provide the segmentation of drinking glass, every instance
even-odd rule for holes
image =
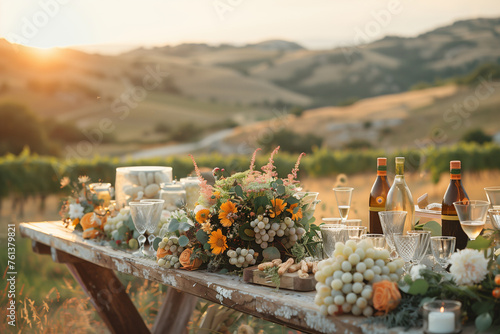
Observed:
[[[495,229],[500,230],[500,209],[489,209],[488,212],[490,216],[491,222],[492,225]]]
[[[154,233],[157,227],[160,220],[163,209],[164,203],[165,201],[162,199],[146,199],[139,201],[142,203],[149,203],[153,204],[152,212],[148,220],[146,228],[149,235],[148,240],[150,247],[149,251],[147,253],[152,256],[155,254],[155,250],[153,244],[155,237]]]
[[[406,211],[382,211],[378,213],[379,215],[381,224],[387,243],[391,249],[391,259],[397,258],[397,255],[393,237],[393,233],[403,233],[404,229],[405,221],[407,213]]]
[[[415,253],[415,255],[412,261],[413,263],[418,265],[427,253],[429,246],[430,242],[431,232],[426,230],[412,230],[407,233],[410,235],[414,235],[418,236],[418,242],[417,249]]]
[[[138,238],[139,246],[140,246],[139,250],[133,253],[133,255],[140,256],[144,256],[144,245],[146,238],[144,235],[147,229],[147,225],[151,215],[154,205],[153,203],[130,202],[130,213],[133,220],[134,225],[136,229],[140,235]]]
[[[328,225],[335,224],[340,224],[341,222],[341,218],[322,218],[322,222]]]
[[[370,240],[372,243],[374,249],[378,250],[382,250],[386,248],[386,237],[382,234],[365,234],[361,236],[362,241],[363,240]]]
[[[484,189],[486,193],[489,202],[491,206],[491,209],[495,209],[500,210],[500,186],[495,186],[491,187],[485,187]]]
[[[410,262],[414,259],[417,248],[419,241],[419,236],[415,234],[410,234],[404,235],[401,233],[393,233],[394,242],[395,246],[398,253],[405,262],[404,269],[406,273],[409,273]]]
[[[356,240],[354,241],[358,242],[361,240],[362,236],[366,234],[367,232],[367,227],[365,226],[345,226],[345,230],[347,233],[347,240]]]
[[[347,219],[342,223],[345,224],[347,226],[361,226],[362,222],[362,220],[360,219]]]
[[[486,201],[474,200],[469,201],[461,201],[453,203],[457,212],[459,220],[463,230],[471,240],[475,240],[477,236],[481,233],[485,224],[488,210],[490,203]]]
[[[442,267],[444,271],[448,265],[449,259],[455,250],[456,241],[456,237],[448,236],[436,236],[431,238],[431,246],[434,258]]]
[[[320,225],[320,229],[322,237],[324,254],[328,257],[331,257],[335,248],[336,242],[345,242],[344,234],[344,230],[345,226],[341,224],[324,224]]]
[[[343,223],[347,219],[350,208],[353,188],[351,187],[336,187],[338,188],[333,188],[334,191],[340,216]]]

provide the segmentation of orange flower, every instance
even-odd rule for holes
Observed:
[[[226,201],[226,202],[222,204],[220,208],[221,210],[218,216],[220,220],[222,225],[225,227],[230,227],[234,221],[234,218],[231,217],[238,212],[235,204],[234,203],[230,201]]]
[[[179,261],[182,266],[181,270],[182,269],[189,270],[195,270],[199,268],[202,263],[202,260],[198,258],[191,260],[192,252],[192,248],[188,248],[183,251],[179,257]]]
[[[274,218],[279,215],[284,211],[286,204],[282,199],[277,198],[277,199],[271,199],[272,207],[270,215],[271,218]]]
[[[74,219],[72,221],[72,226],[76,226],[80,223],[80,219],[78,218]]]
[[[294,213],[295,208],[298,206],[298,203],[294,203],[296,204],[292,204],[289,209],[286,210],[292,214],[292,215],[291,219],[296,221],[302,218],[302,209],[300,208],[299,207],[296,213]]]
[[[401,295],[396,283],[389,281],[385,280],[373,284],[373,305],[375,309],[386,314],[391,311],[395,309],[399,304],[401,299]]]
[[[172,254],[172,252],[168,249],[162,248],[158,248],[156,254],[157,260],[162,258],[168,255]]]
[[[209,217],[210,211],[207,209],[200,209],[196,214],[196,221],[201,224],[204,224]]]
[[[226,242],[227,238],[222,234],[222,230],[218,228],[218,230],[211,233],[208,243],[209,243],[212,249],[212,253],[216,255],[223,253],[228,247]]]

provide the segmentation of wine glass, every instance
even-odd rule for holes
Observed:
[[[436,236],[431,238],[431,246],[434,258],[441,266],[445,271],[448,264],[449,259],[455,250],[456,241],[456,237],[448,236]]]
[[[500,186],[495,186],[491,187],[485,187],[484,189],[486,193],[489,203],[490,201],[491,209],[493,209],[500,210]]]
[[[164,205],[165,201],[162,199],[146,199],[139,201],[142,203],[152,203],[153,205],[152,211],[150,216],[148,220],[146,228],[149,235],[148,240],[150,247],[149,251],[147,253],[152,256],[155,254],[155,250],[153,244],[155,237],[154,233],[157,227],[160,220]]]
[[[378,213],[379,215],[381,224],[387,243],[391,249],[391,258],[394,259],[397,255],[393,237],[393,233],[403,233],[404,229],[407,212],[405,211],[382,211]]]
[[[353,188],[351,187],[336,187],[338,188],[333,188],[335,195],[337,203],[340,216],[342,220],[342,222],[345,222],[348,216],[348,215],[350,208]]]
[[[147,225],[151,215],[154,205],[153,203],[133,202],[129,202],[130,209],[130,213],[133,220],[134,225],[136,229],[139,233],[138,241],[140,246],[139,250],[133,253],[133,255],[140,256],[144,256],[144,245],[146,238],[144,235],[147,229]]]
[[[417,247],[414,258],[412,259],[413,263],[418,265],[427,253],[429,246],[430,242],[431,232],[426,230],[412,230],[407,233],[410,235],[414,235],[418,236],[419,241]]]
[[[401,233],[393,233],[394,242],[395,246],[398,253],[405,262],[404,269],[406,273],[409,273],[410,262],[414,259],[417,248],[419,241],[419,236],[415,234],[408,234],[404,235]]]
[[[486,201],[474,200],[470,201],[468,200],[466,201],[461,201],[453,203],[457,212],[460,223],[464,232],[466,233],[470,240],[475,240],[477,236],[481,233],[485,224],[488,210],[490,203]]]
[[[344,242],[344,230],[345,226],[341,224],[324,224],[320,225],[320,229],[322,237],[324,254],[328,257],[331,257],[335,248],[336,242]]]
[[[374,249],[378,250],[382,250],[386,248],[386,244],[387,244],[385,236],[382,234],[365,234],[361,236],[362,241],[363,240],[370,240],[372,244]]]

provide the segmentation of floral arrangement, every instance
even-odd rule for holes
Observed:
[[[263,259],[270,260],[280,258],[294,258],[300,261],[303,257],[315,255],[319,241],[317,232],[319,228],[313,224],[314,198],[305,193],[301,193],[297,175],[302,154],[299,157],[295,166],[287,178],[278,178],[275,168],[273,158],[278,151],[279,147],[272,152],[267,164],[259,171],[255,170],[255,159],[258,149],[254,153],[248,170],[228,176],[224,175],[225,171],[215,167],[213,172],[217,182],[212,186],[203,179],[195,161],[192,157],[196,172],[201,183],[200,196],[194,210],[180,212],[170,220],[167,231],[170,235],[164,237],[158,245],[157,259],[159,266],[178,267],[191,270],[206,266],[210,271],[238,271]]]
[[[138,233],[135,229],[133,222],[128,209],[117,210],[113,204],[103,209],[103,199],[99,199],[96,194],[90,191],[89,186],[91,179],[87,176],[79,176],[77,182],[71,182],[67,176],[61,179],[61,188],[66,188],[70,189],[70,195],[62,199],[61,208],[59,212],[64,224],[67,226],[71,225],[78,231],[82,231],[83,238],[88,239],[97,239],[109,242],[111,246],[116,248],[135,249],[139,247],[137,241]]]
[[[367,323],[380,323],[388,327],[402,326],[407,327],[422,327],[422,318],[420,310],[424,303],[439,299],[446,299],[459,300],[462,304],[462,323],[473,321],[478,332],[489,330],[496,333],[500,331],[500,318],[494,315],[500,314],[500,250],[495,250],[495,235],[500,234],[498,231],[486,237],[480,236],[475,241],[469,241],[467,248],[456,252],[450,258],[449,272],[437,272],[423,265],[414,266],[404,278],[398,282],[399,293],[395,292],[385,298],[394,306],[380,316],[370,318]],[[374,293],[373,300],[374,306],[377,298]]]
[[[68,177],[63,177],[60,182],[61,186],[61,189],[66,188],[70,190],[70,195],[62,199],[59,214],[66,226],[71,225],[80,230],[83,229],[79,222],[83,216],[88,213],[94,212],[94,208],[100,205],[100,203],[96,196],[88,190],[87,185],[90,184],[91,180],[88,176],[78,176],[78,182],[71,182]]]

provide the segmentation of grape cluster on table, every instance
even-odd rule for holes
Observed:
[[[398,282],[403,272],[403,259],[389,260],[390,255],[388,249],[380,250],[374,249],[370,240],[363,240],[358,243],[352,239],[344,243],[338,241],[335,245],[335,249],[331,258],[319,262],[315,277],[317,281],[315,302],[320,308],[320,313],[324,315],[333,315],[345,313],[350,313],[357,315],[371,316],[374,312],[372,305],[372,283],[384,280]]]

